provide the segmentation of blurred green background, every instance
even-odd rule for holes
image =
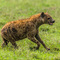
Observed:
[[[40,50],[35,50],[35,51],[30,49],[30,47],[32,47],[36,46],[36,44],[27,39],[27,38],[23,40],[19,41],[16,42],[19,47],[20,48],[15,50],[11,44],[12,43],[7,44],[9,45],[7,46],[6,47],[2,49],[1,46],[1,45],[3,41],[2,42],[1,32],[0,34],[0,60],[46,60],[44,59],[49,60],[60,60],[60,0],[0,0],[0,31],[1,31],[2,27],[8,22],[21,19],[27,18],[33,15],[43,12],[47,12],[52,16],[55,21],[54,25],[52,26],[47,25],[45,24],[41,26],[40,26],[39,30],[39,34],[41,37],[41,38],[44,42],[44,43],[52,50],[48,51],[41,45],[42,46],[38,49]]]

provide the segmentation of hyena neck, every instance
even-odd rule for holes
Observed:
[[[38,19],[36,23],[36,27],[39,28],[39,26],[40,26],[45,23],[40,19],[41,20]]]
[[[32,21],[36,26],[36,28],[40,28],[38,27],[41,26],[43,23],[44,25],[44,20],[39,16],[42,14],[36,14],[38,15],[34,15],[30,17],[30,21],[31,19]]]
[[[35,24],[33,25],[36,25],[36,28],[40,28],[38,27],[45,23],[42,21],[44,20],[35,18],[31,21]]]

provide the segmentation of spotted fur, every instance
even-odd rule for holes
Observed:
[[[14,47],[15,48],[17,48],[18,47],[16,43],[16,41],[21,40],[25,38],[27,38],[33,42],[37,44],[36,50],[37,48],[38,50],[40,46],[40,42],[47,50],[51,50],[48,48],[47,47],[44,43],[39,36],[38,32],[40,32],[38,30],[39,26],[43,25],[41,24],[52,24],[51,20],[52,22],[53,21],[52,17],[47,13],[41,12],[43,13],[41,13],[34,15],[27,19],[23,19],[9,22],[3,26],[3,28],[1,30],[1,34],[3,41],[2,47],[3,47],[9,43],[10,41],[11,43]],[[49,17],[50,19],[50,20],[48,19]],[[49,22],[50,23],[48,23],[48,22]]]

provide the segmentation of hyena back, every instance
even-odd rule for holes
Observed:
[[[36,15],[34,15],[27,19],[18,20],[16,21],[12,21],[4,25],[2,29],[1,30],[1,34],[3,41],[2,47],[6,46],[10,41],[11,43],[14,47],[15,48],[17,48],[18,47],[16,43],[16,41],[21,40],[25,38],[27,38],[33,42],[37,44],[37,47],[34,48],[39,49],[40,45],[40,42],[44,47],[45,48],[48,50],[51,50],[48,48],[47,47],[44,43],[39,36],[38,32],[40,32],[38,30],[39,26],[43,24],[47,24],[51,25],[55,22],[49,14],[47,13],[41,12],[43,13],[40,13]]]

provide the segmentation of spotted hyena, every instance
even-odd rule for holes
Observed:
[[[2,31],[1,29],[1,34],[3,41],[2,47],[6,46],[10,41],[11,43],[14,47],[15,48],[17,48],[18,47],[16,43],[16,41],[21,40],[25,38],[27,38],[33,42],[37,44],[37,47],[34,48],[39,49],[40,45],[40,42],[44,47],[45,48],[48,50],[50,50],[50,48],[47,48],[47,47],[44,43],[39,36],[38,32],[39,33],[38,29],[40,25],[41,26],[43,24],[47,24],[51,25],[55,22],[49,14],[47,13],[42,12],[42,13],[37,14],[32,16],[29,18],[15,21],[12,21],[3,26]]]

